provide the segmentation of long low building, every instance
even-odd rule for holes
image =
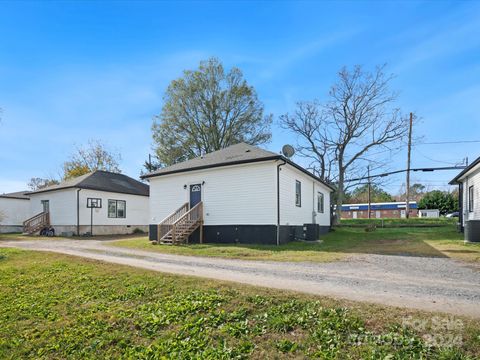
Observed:
[[[129,234],[138,229],[146,232],[148,228],[148,207],[149,189],[147,185],[125,175],[98,170],[69,180],[64,181],[57,185],[53,185],[29,193],[30,201],[30,219],[25,222],[24,232],[35,233],[49,230],[49,234],[81,235],[88,234],[98,235]]]
[[[370,206],[371,218],[406,218],[406,202],[383,202],[381,203],[371,203]],[[341,218],[345,219],[368,218],[368,203],[360,203],[356,204],[346,204],[342,205],[342,209]],[[413,201],[409,203],[410,210],[409,211],[409,217],[418,217],[418,209],[416,201]]]

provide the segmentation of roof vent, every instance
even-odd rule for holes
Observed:
[[[252,150],[248,149],[244,152],[252,152],[250,151]]]

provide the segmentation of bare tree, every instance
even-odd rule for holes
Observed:
[[[48,186],[53,185],[59,184],[59,181],[58,181],[54,179],[48,179],[44,178],[34,177],[35,178],[31,178],[27,185],[29,189],[33,191],[38,190],[39,190]]]
[[[63,164],[64,173],[63,178],[67,179],[79,176],[95,170],[102,170],[120,173],[119,162],[122,159],[120,154],[109,151],[103,143],[99,140],[90,140],[86,146],[77,147],[76,152],[72,155],[70,159]]]
[[[338,81],[330,88],[328,101],[322,104],[318,102],[298,103],[295,113],[281,116],[280,121],[283,127],[292,131],[299,137],[297,147],[302,155],[312,160],[312,166],[322,179],[336,183],[337,187],[335,202],[337,206],[337,222],[341,215],[341,206],[343,202],[349,178],[367,176],[367,163],[373,171],[385,165],[381,156],[372,157],[373,150],[381,148],[387,151],[404,138],[408,129],[406,120],[395,105],[397,94],[391,91],[389,86],[393,76],[384,74],[385,66],[376,67],[373,72],[364,71],[361,66],[355,66],[351,71],[344,67],[338,72]],[[377,155],[385,151],[377,151]]]

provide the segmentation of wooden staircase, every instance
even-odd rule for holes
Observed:
[[[203,209],[203,203],[200,202],[189,210],[189,203],[186,203],[162,221],[158,226],[158,232],[157,237],[158,241],[153,241],[154,244],[160,243],[163,244],[177,244],[188,243],[189,236],[198,228],[200,228],[200,243],[202,243]]]
[[[49,212],[42,212],[30,218],[23,222],[23,231],[24,233],[33,234],[37,232],[42,230],[44,228],[50,226],[50,219]]]

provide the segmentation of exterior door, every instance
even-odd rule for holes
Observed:
[[[193,184],[191,185],[190,186],[190,208],[192,208],[200,202],[201,202],[202,199],[201,194],[201,189],[202,185],[200,184]]]
[[[43,208],[43,212],[48,213],[49,211],[49,200],[41,200],[41,201]]]
[[[355,219],[357,218],[357,213],[358,212],[354,211],[352,213],[352,218]]]

